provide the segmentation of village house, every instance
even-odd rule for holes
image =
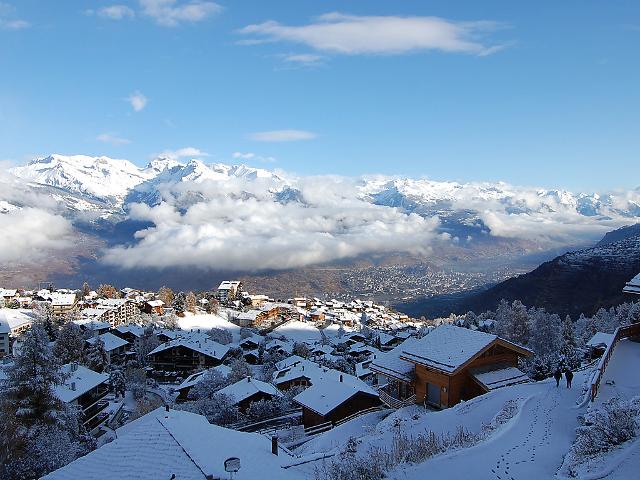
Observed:
[[[257,380],[251,377],[247,377],[218,391],[217,394],[227,395],[235,406],[236,404],[241,412],[245,412],[249,407],[251,403],[261,400],[270,400],[276,397],[281,397],[284,395],[275,387],[268,383]]]
[[[89,331],[95,336],[108,332],[111,326],[108,322],[104,322],[97,320],[89,318],[84,318],[77,320],[73,320],[73,322],[80,327],[82,331]]]
[[[230,474],[225,469],[225,460],[237,459],[241,468],[237,479],[268,479],[289,480],[299,478],[299,474],[283,467],[294,459],[287,451],[276,447],[275,454],[271,440],[260,434],[241,432],[210,424],[204,416],[184,411],[171,410],[167,407],[157,409],[117,429],[114,440],[46,476],[42,480],[64,480],[79,479],[86,480],[123,479],[154,480],[201,480],[229,478]]]
[[[13,300],[18,298],[19,294],[17,289],[8,289],[0,288],[0,300],[4,301],[4,304],[7,305]]]
[[[52,314],[56,316],[60,316],[68,314],[72,312],[76,309],[77,298],[75,293],[68,293],[54,292],[49,294],[44,298],[50,302],[52,310]]]
[[[117,336],[110,332],[107,332],[95,337],[90,338],[85,341],[90,345],[95,344],[98,339],[102,341],[104,345],[104,348],[107,354],[107,360],[108,364],[122,364],[124,361],[126,353],[126,349],[129,344],[129,342]]]
[[[32,317],[19,310],[13,309],[0,309],[0,358],[12,354],[13,340],[30,327],[32,323]]]
[[[143,326],[136,324],[123,324],[113,329],[111,333],[125,340],[132,345],[137,345],[138,341],[144,334],[145,329]]]
[[[361,411],[381,405],[378,394],[374,389],[363,383],[359,384],[345,382],[342,375],[337,380],[330,378],[317,378],[314,384],[297,395],[293,400],[297,404],[302,408],[302,421],[305,429],[329,422],[333,424]]]
[[[86,428],[90,432],[98,427],[107,419],[107,414],[103,411],[108,407],[108,402],[104,399],[109,390],[107,383],[109,376],[103,373],[98,373],[85,367],[74,363],[63,365],[61,368],[65,376],[65,380],[63,384],[54,387],[54,393],[61,401],[69,405],[77,406],[82,411],[82,420]]]
[[[197,369],[203,369],[220,365],[222,363],[229,351],[229,347],[218,343],[214,341],[207,334],[195,335],[179,336],[174,339],[160,345],[147,355],[154,369],[160,371],[169,371],[190,372]]]
[[[142,302],[142,311],[147,314],[164,315],[164,302],[161,300],[150,300]]]
[[[371,364],[370,369],[389,379],[392,385],[398,384],[399,392],[386,391],[391,397],[395,393],[401,398],[393,397],[397,400],[402,400],[415,395],[415,402],[429,404],[436,407],[443,408],[454,406],[462,400],[468,400],[496,388],[528,381],[527,377],[517,368],[518,357],[530,357],[534,353],[527,349],[490,334],[451,325],[441,325],[420,339],[406,342],[378,358]],[[381,394],[381,400],[386,400],[385,396]]]

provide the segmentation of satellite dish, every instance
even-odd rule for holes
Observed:
[[[235,473],[239,471],[240,467],[240,459],[236,457],[230,457],[224,461],[224,467],[226,472]]]

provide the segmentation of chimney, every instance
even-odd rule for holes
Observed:
[[[271,440],[272,440],[272,454],[276,455],[277,457],[278,453],[278,438],[277,436],[273,436]]]
[[[343,376],[341,373],[340,377],[340,381],[342,384],[343,380]]]
[[[71,389],[72,391],[76,391],[76,382],[71,382]]]
[[[248,383],[249,382],[251,382],[251,378],[249,375],[247,378]]]
[[[170,410],[169,406],[167,403],[165,406],[165,411],[168,413]]]

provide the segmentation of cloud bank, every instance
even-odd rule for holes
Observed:
[[[238,32],[250,38],[246,43],[286,42],[300,44],[321,52],[347,55],[370,54],[392,55],[420,51],[438,51],[450,53],[462,53],[483,56],[493,53],[503,47],[483,42],[485,36],[501,27],[497,22],[483,21],[457,22],[437,17],[417,16],[365,16],[349,15],[336,12],[322,15],[309,24],[298,26],[285,25],[272,20],[257,24],[248,25]]]
[[[138,243],[134,246],[113,248],[107,251],[103,259],[106,263],[126,268],[145,268],[184,267],[225,270],[245,270],[286,269],[324,263],[371,253],[406,252],[418,255],[428,255],[431,242],[437,237],[438,220],[400,212],[396,209],[374,205],[359,198],[354,183],[347,179],[332,177],[314,177],[302,179],[298,186],[305,203],[275,201],[271,193],[276,185],[272,179],[250,182],[240,179],[222,182],[208,181],[198,185],[188,184],[169,186],[163,191],[164,202],[154,207],[142,204],[133,205],[130,212],[131,219],[153,222],[153,227],[137,232]],[[208,199],[194,204],[185,209],[182,200],[197,193]]]

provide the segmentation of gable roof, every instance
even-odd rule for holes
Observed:
[[[209,424],[204,417],[189,412],[172,410],[168,412],[160,408],[118,429],[116,439],[42,478],[49,480],[101,480],[107,478],[123,480],[144,480],[171,479],[173,474],[177,480],[204,480],[208,478],[227,478],[229,474],[224,471],[224,460],[231,457],[241,458],[241,469],[233,476],[238,480],[261,478],[294,479],[300,475],[280,467],[292,459],[283,450],[278,457],[271,453],[271,443],[269,439],[259,434],[240,432]]]
[[[307,408],[312,410],[322,416],[325,416],[351,398],[356,394],[361,393],[377,397],[378,393],[372,388],[363,383],[364,387],[349,383],[324,378],[318,381],[295,397],[293,401]]]
[[[107,352],[110,352],[116,349],[129,344],[129,342],[109,332],[88,339],[87,340],[88,343],[92,344],[96,343],[98,337],[104,344],[104,347]]]
[[[608,347],[611,343],[614,337],[614,334],[610,334],[601,332],[596,332],[586,344],[586,346],[593,347]]]
[[[272,396],[281,397],[282,393],[274,386],[268,383],[257,380],[251,377],[247,377],[218,391],[217,393],[227,395],[236,403],[242,402],[243,401],[258,393],[263,393]]]
[[[450,374],[458,370],[496,342],[505,347],[515,351],[519,354],[528,356],[532,354],[531,351],[500,338],[495,335],[452,325],[441,325],[404,350],[401,355],[402,359]]]
[[[178,337],[162,344],[157,347],[147,355],[152,355],[166,350],[172,348],[180,346],[193,350],[207,356],[220,360],[222,360],[228,352],[230,348],[226,346],[214,341],[207,336],[194,336],[184,337],[178,336]]]
[[[401,358],[402,353],[420,340],[410,337],[391,350],[375,357],[369,368],[373,371],[383,375],[392,377],[403,382],[412,382],[413,374],[415,368],[414,364]]]
[[[625,293],[638,294],[640,295],[640,273],[633,278],[633,279],[628,282],[627,283],[623,290]]]
[[[20,310],[14,309],[0,309],[0,333],[11,333],[13,330],[32,323],[32,317]]]
[[[109,376],[103,373],[99,373],[89,369],[81,365],[66,364],[60,368],[67,377],[62,385],[58,385],[54,386],[53,390],[56,396],[62,401],[66,403],[72,402],[83,394],[87,392],[108,380]],[[72,388],[75,383],[75,390]]]
[[[182,390],[186,388],[190,388],[194,386],[200,382],[204,377],[208,373],[213,370],[217,371],[224,376],[228,376],[231,372],[231,368],[225,365],[218,365],[220,366],[213,367],[209,369],[194,373],[188,376],[175,390]]]
[[[530,382],[530,380],[528,376],[517,368],[509,365],[503,365],[499,366],[491,366],[480,368],[471,369],[470,372],[473,378],[485,389],[489,391],[507,386]]]

